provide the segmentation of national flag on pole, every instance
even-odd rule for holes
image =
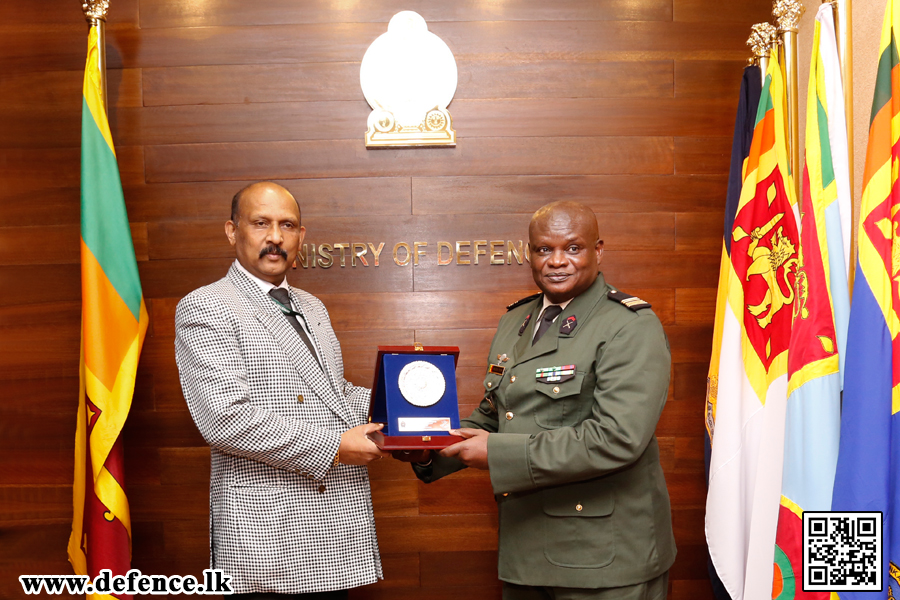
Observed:
[[[840,70],[831,4],[823,4],[816,15],[807,101],[806,150],[800,214],[801,241],[788,363],[789,378],[781,501],[774,559],[773,599],[778,600],[828,600],[830,592],[804,592],[802,588],[802,514],[804,510],[830,511],[840,432],[841,388],[841,364],[846,342],[849,301],[847,270],[844,254],[843,216],[849,217],[850,200],[847,138]]]
[[[786,142],[784,81],[777,47],[773,52],[762,91],[741,194],[731,233],[730,262],[720,274],[720,330],[717,372],[710,375],[708,406],[715,406],[706,519],[706,536],[713,565],[729,595],[735,600],[771,597],[773,566],[772,558],[781,490],[785,413],[787,397],[787,355],[795,297],[794,286],[798,263],[799,240],[794,211],[795,199]]]
[[[67,554],[76,573],[95,577],[101,569],[110,569],[113,574],[125,574],[131,566],[131,525],[128,502],[125,492],[121,432],[131,405],[138,359],[148,322],[114,149],[108,122],[102,83],[105,73],[101,72],[99,60],[98,26],[91,26],[83,88],[81,190],[82,343],[81,352],[79,406],[77,417],[74,490],[74,520]]]
[[[900,278],[900,192],[898,188],[898,162],[900,158],[900,73],[897,38],[900,33],[900,0],[888,0],[881,37],[857,234],[857,261],[848,334],[840,447],[831,509],[838,511],[881,511],[883,515],[883,569],[881,575],[882,593],[839,592],[841,599],[864,599],[900,597],[900,480],[900,319],[900,296],[897,291]]]
[[[711,453],[711,442],[715,427],[716,395],[716,386],[719,370],[719,359],[722,347],[723,319],[727,304],[728,283],[731,270],[731,237],[735,215],[739,204],[747,160],[750,150],[762,86],[760,68],[754,64],[744,69],[735,124],[726,202],[722,251],[712,354],[707,382],[705,449],[705,461],[707,481],[709,481],[709,469]],[[714,569],[710,563],[710,576],[715,597],[719,600],[731,600]]]

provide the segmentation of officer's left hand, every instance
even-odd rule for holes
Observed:
[[[447,457],[455,457],[469,467],[484,470],[488,469],[487,447],[489,432],[480,429],[464,428],[450,431],[451,435],[454,435],[466,438],[464,441],[451,445],[440,452],[441,455]]]

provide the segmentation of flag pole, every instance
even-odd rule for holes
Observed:
[[[796,0],[775,0],[773,7],[773,13],[778,25],[778,32],[782,39],[784,50],[789,150],[790,158],[790,164],[795,194],[796,199],[800,197],[800,184],[801,178],[799,128],[799,90],[798,49],[797,40],[799,20],[805,8]]]
[[[852,0],[831,0],[834,13],[838,51],[840,61],[844,98],[848,148],[849,185],[851,194],[851,199],[855,192],[854,183],[854,164],[853,107],[852,44]],[[851,202],[851,253],[855,254],[857,232],[856,225],[858,218],[858,210],[856,202]],[[851,254],[848,270],[850,294],[852,294],[856,262]]]
[[[98,41],[98,47],[99,51],[97,55],[98,65],[98,72],[100,73],[103,105],[104,111],[108,113],[106,63],[105,25],[109,7],[109,0],[83,0],[82,7],[85,18],[91,28],[97,27]]]
[[[751,47],[754,56],[750,60],[750,64],[755,64],[759,66],[761,71],[761,81],[764,85],[771,49],[776,40],[777,35],[776,28],[769,23],[764,22],[755,24],[751,28],[751,35],[746,44]]]

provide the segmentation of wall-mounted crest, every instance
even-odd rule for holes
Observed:
[[[377,38],[369,47],[362,60],[360,75],[361,86],[366,99],[373,110],[367,118],[366,147],[455,146],[455,134],[447,107],[452,100],[457,87],[457,66],[451,50],[439,37],[428,31],[426,22],[418,13],[403,10],[389,21],[388,31]]]

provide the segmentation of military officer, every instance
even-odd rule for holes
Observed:
[[[537,210],[529,226],[533,278],[542,293],[513,303],[500,322],[488,356],[483,401],[456,433],[466,439],[436,454],[396,452],[395,457],[412,462],[418,477],[428,483],[467,466],[488,470],[499,511],[499,570],[504,599],[572,599],[663,600],[667,592],[667,573],[675,558],[670,506],[654,431],[667,397],[671,358],[664,330],[648,303],[612,288],[598,271],[603,251],[595,215],[587,206],[572,202],[555,202]]]

